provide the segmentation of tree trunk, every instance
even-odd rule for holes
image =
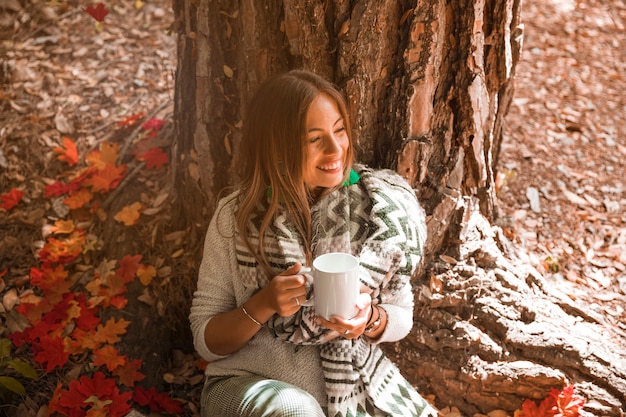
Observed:
[[[198,259],[206,227],[222,190],[237,181],[233,167],[245,104],[260,82],[272,75],[294,68],[310,69],[334,81],[346,94],[353,123],[358,160],[372,166],[394,168],[411,182],[428,214],[428,241],[424,260],[416,275],[416,326],[410,337],[389,349],[422,392],[435,392],[439,404],[457,404],[465,413],[518,409],[523,399],[545,397],[550,387],[575,382],[613,410],[626,406],[623,359],[614,351],[605,353],[604,334],[597,335],[600,320],[579,310],[549,290],[541,277],[514,263],[486,219],[496,218],[494,179],[505,116],[513,95],[513,80],[522,40],[519,0],[399,1],[329,1],[284,0],[280,1],[174,0],[179,45],[174,118],[177,124],[175,179],[180,212],[175,230],[188,230],[190,247]]]

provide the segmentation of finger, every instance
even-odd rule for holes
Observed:
[[[294,275],[298,273],[302,266],[301,263],[297,262],[279,274],[279,276],[285,276]]]

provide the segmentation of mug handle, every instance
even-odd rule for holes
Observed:
[[[300,303],[301,306],[314,306],[314,295],[312,295],[310,299],[309,299],[304,302]],[[298,274],[302,274],[307,273],[311,274],[312,272],[312,268],[306,266],[302,266],[299,271]],[[313,278],[312,274],[311,277]]]

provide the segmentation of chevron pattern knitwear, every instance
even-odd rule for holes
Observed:
[[[394,305],[412,309],[413,305],[410,278],[420,259],[426,235],[425,216],[410,186],[395,172],[388,170],[373,170],[360,165],[354,166],[361,178],[357,183],[343,187],[324,197],[312,207],[313,245],[313,257],[330,252],[349,252],[359,258],[362,290],[370,293],[374,304]],[[314,307],[302,307],[296,315],[288,317],[275,316],[266,324],[276,338],[295,345],[319,345],[328,402],[328,415],[332,417],[367,416],[435,416],[436,412],[411,386],[400,373],[396,366],[386,357],[378,345],[363,336],[353,340],[344,339],[339,333],[322,327],[316,323]],[[265,237],[265,247],[269,262],[277,275],[296,262],[305,262],[302,238],[292,226],[284,211],[277,215]],[[237,261],[245,287],[261,288],[267,284],[268,280],[242,241],[237,241]],[[249,221],[249,235],[254,248],[258,243],[257,217]],[[312,286],[308,283],[308,296],[312,296]]]

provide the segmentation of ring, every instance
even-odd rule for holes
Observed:
[[[299,306],[300,306],[300,303],[297,297],[295,297],[296,304]]]

